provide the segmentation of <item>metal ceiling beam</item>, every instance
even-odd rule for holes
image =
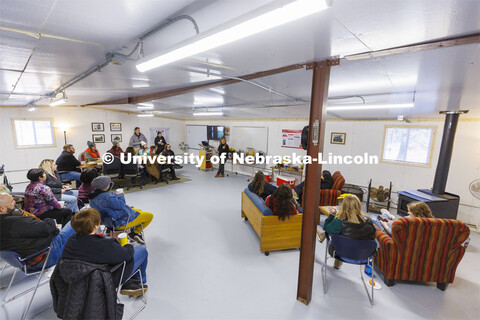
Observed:
[[[480,33],[476,33],[474,34],[450,38],[440,39],[401,46],[397,47],[374,51],[355,54],[347,55],[342,58],[349,60],[357,60],[373,58],[385,56],[392,55],[416,52],[425,50],[429,50],[448,47],[471,44],[476,43],[480,43]]]
[[[130,97],[114,100],[106,101],[90,104],[91,105],[102,105],[135,104],[170,97],[207,89],[219,86],[223,86],[241,82],[244,80],[250,80],[264,77],[286,72],[304,68],[305,64],[295,64],[287,66],[259,72],[238,77],[237,79],[229,79],[210,82],[196,85],[179,88],[147,94]]]

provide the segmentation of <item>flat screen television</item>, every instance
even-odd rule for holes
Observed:
[[[218,140],[224,137],[224,126],[207,126],[207,139],[210,140]]]

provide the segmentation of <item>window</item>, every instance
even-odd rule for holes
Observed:
[[[40,147],[44,147],[55,146],[55,143],[53,129],[53,121],[48,119],[35,120],[21,119],[13,119],[14,126],[15,140],[15,145],[17,148]]]
[[[382,160],[388,162],[419,165],[430,166],[430,158],[436,129],[435,127],[395,126],[385,126],[384,143]]]

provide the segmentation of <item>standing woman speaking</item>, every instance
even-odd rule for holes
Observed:
[[[228,156],[229,148],[228,143],[227,145],[226,141],[225,137],[224,137],[220,139],[220,144],[218,148],[218,153],[220,157],[220,159],[219,168],[215,177],[223,177],[225,176],[224,173],[225,162]],[[225,154],[225,158],[223,159],[221,158],[222,154]]]

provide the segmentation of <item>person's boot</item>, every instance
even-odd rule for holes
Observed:
[[[325,231],[324,231],[317,229],[316,236],[317,236],[317,240],[322,244],[326,237],[326,235]]]
[[[178,180],[181,178],[176,177],[176,175],[172,175],[171,178],[171,180]]]
[[[335,269],[339,269],[343,263],[343,262],[337,259],[335,259],[334,263],[334,267]]]

